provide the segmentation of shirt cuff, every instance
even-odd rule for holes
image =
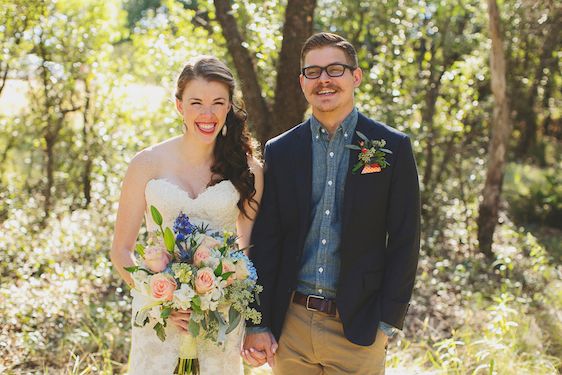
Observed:
[[[271,330],[267,327],[261,326],[253,326],[249,327],[246,327],[245,331],[246,335],[261,333],[269,333],[270,331]]]
[[[398,331],[398,329],[384,322],[380,321],[379,323],[379,327],[389,338],[394,336]]]

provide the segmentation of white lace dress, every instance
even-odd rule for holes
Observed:
[[[228,179],[208,188],[194,199],[178,186],[164,179],[153,179],[148,182],[145,189],[145,195],[147,206],[153,205],[161,212],[163,219],[163,226],[173,228],[173,222],[180,212],[186,213],[192,223],[198,225],[203,222],[209,225],[209,229],[236,231],[236,222],[239,212],[237,205],[239,193]],[[163,343],[156,335],[153,329],[149,326],[132,328],[132,342],[129,360],[129,374],[134,375],[146,374],[153,375],[172,375],[177,364],[180,341],[180,333],[172,323],[166,327],[166,339]],[[244,374],[240,354],[240,349],[244,331],[244,324],[240,324],[238,328],[229,334],[223,347],[218,347],[203,340],[198,340],[197,347],[201,375],[228,375]],[[133,289],[131,293],[133,297],[132,306],[133,317],[140,308],[145,304],[144,297]],[[156,230],[156,225],[148,214],[146,219],[148,230]]]

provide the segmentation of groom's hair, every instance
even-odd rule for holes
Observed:
[[[322,32],[313,35],[306,40],[301,50],[300,64],[302,69],[304,66],[304,61],[307,53],[314,49],[317,49],[325,47],[333,47],[341,49],[345,53],[348,64],[354,67],[358,67],[357,53],[353,45],[344,38],[336,34],[326,32]]]

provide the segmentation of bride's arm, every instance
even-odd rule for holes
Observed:
[[[251,231],[257,214],[263,191],[263,168],[260,162],[256,158],[252,158],[248,160],[250,171],[254,174],[254,185],[256,192],[254,196],[255,201],[250,205],[247,201],[244,208],[250,217],[249,218],[241,213],[239,215],[237,221],[238,244],[240,248],[247,248],[250,244]],[[244,250],[247,255],[249,250]]]
[[[123,279],[129,286],[134,287],[130,273],[123,268],[134,265],[133,251],[146,207],[144,192],[146,184],[150,176],[150,156],[145,150],[134,157],[129,166],[123,181],[117,214],[113,241],[110,256],[113,265]]]

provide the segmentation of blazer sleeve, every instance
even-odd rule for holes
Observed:
[[[409,137],[404,136],[396,155],[390,190],[390,197],[387,209],[387,246],[385,256],[385,267],[381,308],[381,320],[395,327],[402,329],[404,321],[409,305],[415,280],[420,246],[420,196],[417,169]]]
[[[259,296],[260,303],[254,303],[252,307],[256,308],[262,315],[262,322],[256,326],[271,328],[271,320],[278,269],[280,262],[281,247],[282,243],[281,230],[280,209],[278,203],[277,189],[278,189],[274,176],[275,169],[271,150],[271,146],[268,142],[265,147],[264,152],[264,190],[259,211],[252,230],[250,256],[258,275],[258,284],[263,286],[263,291]],[[248,321],[247,326],[255,326],[252,322]]]

